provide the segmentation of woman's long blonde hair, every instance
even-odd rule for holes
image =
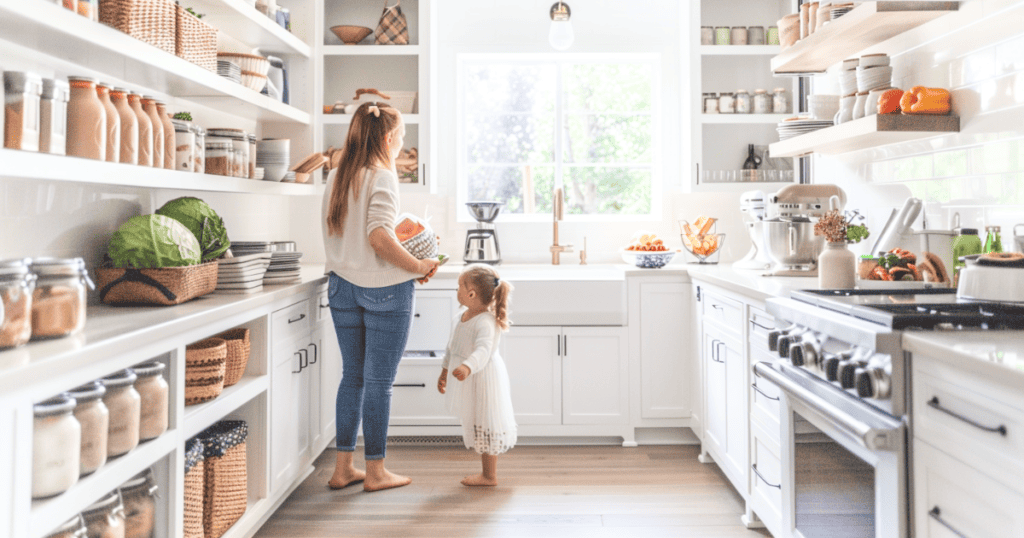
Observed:
[[[494,315],[501,330],[507,331],[511,323],[509,319],[509,311],[510,295],[514,288],[509,282],[501,279],[497,272],[492,266],[484,264],[471,264],[464,269],[463,273],[466,278],[467,285],[477,292],[483,302]]]
[[[330,196],[327,226],[329,234],[341,236],[348,208],[349,192],[357,199],[366,169],[376,166],[387,165],[393,161],[386,137],[400,127],[401,117],[397,110],[384,103],[367,103],[359,106],[353,115]]]

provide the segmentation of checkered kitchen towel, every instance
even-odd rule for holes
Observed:
[[[376,44],[383,45],[391,44],[404,45],[409,44],[409,35],[407,21],[400,7],[400,0],[394,6],[388,7],[386,0],[384,9],[380,20],[375,32],[375,36]]]

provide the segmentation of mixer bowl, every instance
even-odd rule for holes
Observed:
[[[776,264],[786,268],[806,268],[816,266],[818,257],[824,248],[824,236],[814,236],[814,223],[809,221],[799,221],[777,220],[763,220],[763,246],[768,257]]]
[[[489,202],[479,201],[477,202],[466,202],[466,205],[473,216],[477,221],[489,223],[493,221],[498,215],[503,204],[502,202]]]

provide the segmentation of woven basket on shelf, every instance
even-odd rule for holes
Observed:
[[[175,34],[176,28],[175,3],[171,0],[99,0],[99,17],[101,22],[144,42],[148,43],[171,54],[175,54]]]
[[[204,445],[198,438],[192,438],[185,443],[185,461],[183,531],[184,538],[204,538],[203,519],[204,473]]]
[[[227,345],[227,356],[225,366],[224,387],[228,387],[237,383],[243,375],[249,359],[251,346],[250,343],[250,332],[248,328],[240,327],[215,335],[215,338],[220,338],[225,340]]]
[[[146,304],[175,305],[212,292],[216,289],[219,263],[213,261],[198,265],[148,269],[97,267],[95,272],[101,301],[107,304]]]
[[[207,24],[187,11],[180,4],[176,6],[175,29],[175,54],[180,57],[212,72],[216,72],[217,50],[217,29]]]
[[[204,446],[204,483],[203,522],[205,538],[219,538],[245,513],[248,498],[247,485],[246,444],[247,426],[244,421],[221,421],[206,429],[198,435]]]
[[[219,396],[224,387],[225,365],[227,354],[227,342],[221,338],[209,338],[186,346],[185,389],[185,406],[194,405],[208,401]]]

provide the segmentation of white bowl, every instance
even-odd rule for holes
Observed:
[[[847,59],[842,62],[842,70],[854,70],[858,66],[860,62],[860,58],[850,58],[852,59]]]
[[[659,251],[631,251],[623,249],[621,252],[622,258],[625,262],[640,268],[660,268],[665,266],[671,261],[675,254],[675,250]]]
[[[859,58],[858,68],[863,67],[886,66],[890,66],[890,57],[882,52],[878,54],[872,54],[863,56]]]
[[[808,107],[811,118],[823,120],[832,119],[838,111],[840,107],[840,96],[836,95],[817,94],[808,96]]]

